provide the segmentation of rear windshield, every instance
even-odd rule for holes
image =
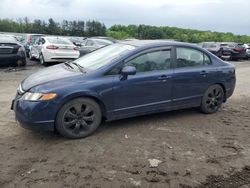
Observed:
[[[14,37],[6,35],[0,35],[0,43],[16,43],[17,41]]]
[[[71,43],[68,39],[63,38],[59,38],[55,37],[56,38],[45,38],[50,42],[48,43],[55,44],[61,44],[68,45],[72,45],[72,41]]]

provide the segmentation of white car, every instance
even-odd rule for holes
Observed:
[[[73,60],[79,58],[80,53],[76,46],[71,42],[67,39],[60,37],[55,37],[47,36],[45,37],[40,37],[36,40],[31,49],[29,54],[31,59],[39,59],[41,64],[46,65],[47,65],[51,62],[65,62],[71,60]]]

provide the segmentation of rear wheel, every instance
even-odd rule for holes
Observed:
[[[216,84],[209,87],[205,93],[202,99],[201,108],[201,110],[203,113],[210,114],[217,112],[218,110],[221,106],[224,100],[224,91],[222,87],[220,85]]]
[[[46,63],[48,62],[45,62],[43,55],[44,54],[40,54],[39,59],[41,64],[45,66],[49,65]]]
[[[87,98],[79,98],[71,101],[65,104],[60,110],[57,116],[56,121],[56,128],[59,133],[65,137],[70,138],[76,139],[79,138],[83,138],[90,135],[91,134],[97,129],[101,122],[102,116],[101,110],[99,106],[94,100]]]

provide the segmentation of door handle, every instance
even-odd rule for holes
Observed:
[[[200,72],[200,75],[205,76],[209,73],[208,72],[204,70]]]
[[[168,75],[163,75],[159,77],[158,76],[158,80],[166,80],[172,78],[172,76]]]

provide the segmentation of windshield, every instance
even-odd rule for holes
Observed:
[[[126,53],[135,49],[135,47],[130,45],[122,44],[113,44],[97,50],[76,60],[74,62],[78,63],[79,64],[83,67],[87,69],[94,70],[96,70],[108,64],[113,60]]]
[[[54,44],[58,44],[71,45],[72,44],[68,39],[55,37],[54,38],[50,37],[45,38],[50,42],[48,43]]]

